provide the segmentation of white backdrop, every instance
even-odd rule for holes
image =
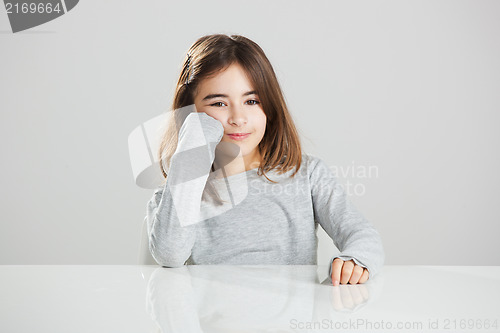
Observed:
[[[386,264],[500,265],[498,189],[500,185],[499,131],[500,83],[500,1],[251,1],[235,5],[235,1],[164,1],[84,0],[64,16],[33,29],[12,34],[3,5],[0,9],[0,121],[1,177],[0,264],[137,264],[146,204],[154,192],[135,186],[128,156],[127,136],[137,125],[169,109],[175,82],[186,50],[199,36],[212,33],[241,34],[260,44],[272,62],[303,140],[305,151],[323,158],[338,174],[356,206],[380,231],[386,252]],[[324,231],[320,232],[319,264],[326,264],[336,249]]]

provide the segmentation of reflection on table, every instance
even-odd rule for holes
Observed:
[[[499,332],[500,286],[500,266],[385,266],[379,274],[362,285],[331,285],[327,266],[234,266],[228,265],[186,266],[179,268],[165,268],[157,266],[84,265],[48,266],[0,266],[0,332],[196,332],[452,332]]]

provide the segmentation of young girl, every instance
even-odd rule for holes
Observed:
[[[162,140],[159,156],[165,181],[154,193],[147,205],[147,221],[150,251],[154,259],[164,267],[178,267],[187,264],[276,264],[317,265],[317,241],[316,230],[319,224],[325,230],[341,253],[333,257],[330,264],[330,276],[334,285],[364,283],[381,269],[384,261],[384,252],[380,236],[372,224],[352,205],[335,176],[324,161],[319,158],[302,152],[297,132],[272,66],[261,48],[248,38],[237,35],[214,34],[199,38],[189,49],[176,88],[172,108],[172,118]]]

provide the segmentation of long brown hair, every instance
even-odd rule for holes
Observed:
[[[258,171],[258,175],[263,175],[270,181],[276,183],[267,177],[266,172],[274,170],[280,175],[296,167],[291,177],[299,171],[302,160],[301,146],[297,130],[287,107],[283,94],[272,66],[265,54],[258,44],[247,38],[240,35],[211,34],[201,37],[190,47],[186,55],[176,87],[172,107],[171,120],[162,138],[158,153],[162,174],[166,179],[170,160],[177,147],[178,134],[174,119],[176,115],[175,110],[194,104],[198,85],[202,80],[222,71],[234,63],[240,64],[247,74],[261,102],[262,107],[267,118],[264,136],[258,146],[262,159]]]

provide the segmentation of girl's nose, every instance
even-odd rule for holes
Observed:
[[[233,107],[230,109],[230,113],[228,119],[229,124],[234,125],[241,126],[245,124],[246,124],[247,120],[245,113],[240,106],[235,106],[237,107]]]

